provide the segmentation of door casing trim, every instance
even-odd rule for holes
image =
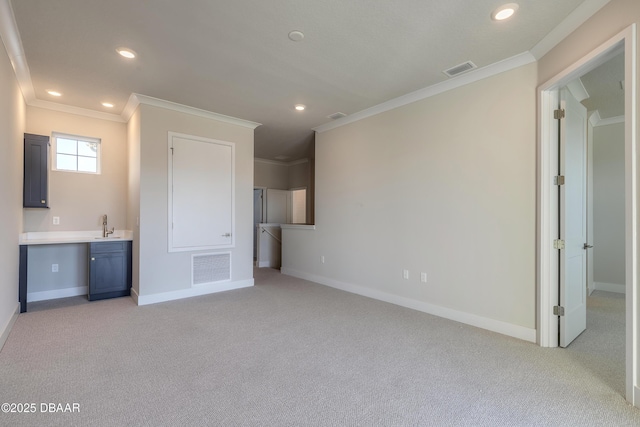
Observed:
[[[553,240],[558,234],[558,187],[553,185],[554,170],[558,161],[557,138],[557,122],[552,119],[554,110],[558,104],[557,90],[576,78],[602,64],[624,49],[625,60],[625,208],[626,328],[626,400],[640,407],[640,397],[635,383],[638,369],[638,342],[637,338],[638,322],[637,249],[638,245],[637,192],[637,133],[636,86],[637,82],[636,33],[636,24],[632,24],[578,61],[538,87],[538,117],[537,224],[537,315],[536,324],[538,345],[545,347],[558,347],[558,326],[557,317],[553,315],[553,306],[558,304],[558,281],[559,263],[557,253],[553,246]]]

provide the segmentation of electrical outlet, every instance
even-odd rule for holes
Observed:
[[[422,284],[423,283],[427,283],[427,273],[423,272],[422,272],[420,276]]]
[[[407,269],[403,270],[403,278],[405,279],[409,279],[409,270],[405,270]]]
[[[325,255],[321,256],[321,263],[323,263],[324,265],[325,261],[325,256],[323,256]]]
[[[60,225],[60,217],[56,216],[54,216],[53,219],[53,225]]]
[[[59,271],[59,265],[57,264],[52,264],[52,272],[56,273],[57,272]]]

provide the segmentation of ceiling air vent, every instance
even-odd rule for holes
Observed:
[[[469,61],[466,62],[461,64],[460,64],[449,69],[443,71],[443,73],[447,75],[449,77],[453,77],[473,69],[477,68],[477,67],[473,62]]]
[[[346,114],[341,112],[337,112],[327,116],[327,117],[333,120],[335,120],[346,116]]]

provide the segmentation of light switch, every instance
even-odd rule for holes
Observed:
[[[60,225],[60,217],[56,216],[54,216],[53,219],[53,225]]]

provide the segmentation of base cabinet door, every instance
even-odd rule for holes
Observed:
[[[89,301],[130,295],[131,281],[131,242],[101,242],[97,243],[90,243],[89,258]]]

